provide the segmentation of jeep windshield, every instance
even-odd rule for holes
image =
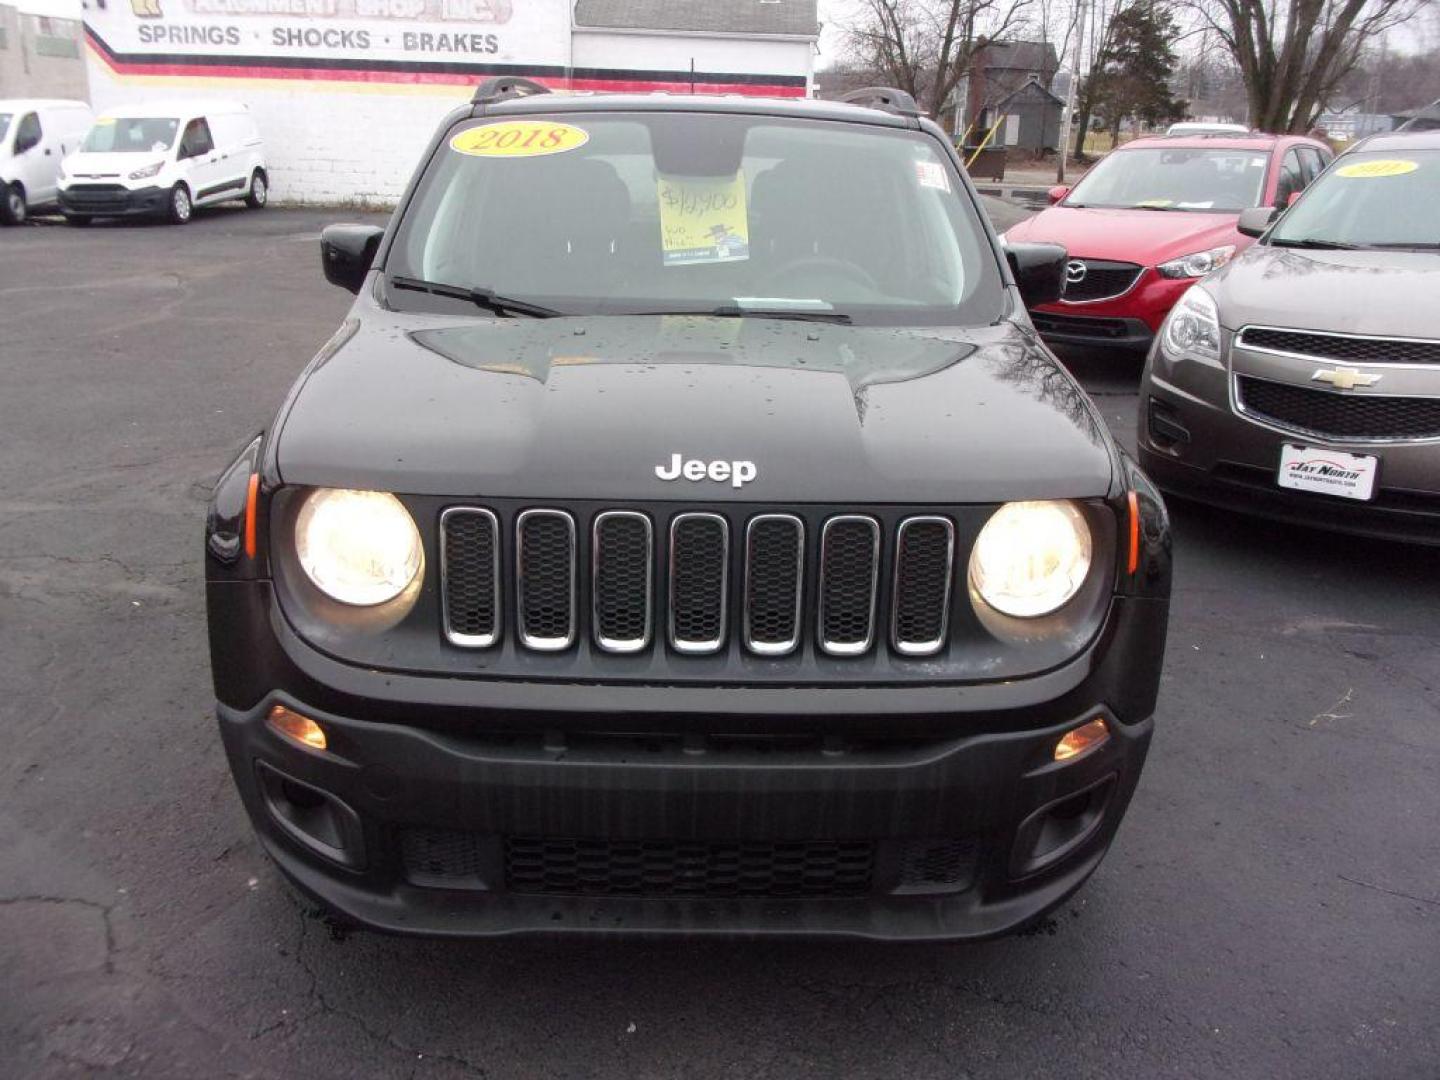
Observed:
[[[1347,154],[1316,181],[1303,199],[1282,216],[1265,242],[1278,247],[1347,248],[1377,248],[1431,251],[1440,249],[1440,228],[1433,208],[1440,202],[1440,150],[1410,150],[1403,153],[1381,151]]]
[[[1065,198],[1063,206],[1178,211],[1236,212],[1261,203],[1268,152],[1239,149],[1205,149],[1177,147],[1124,150],[1112,153],[1094,167]]]
[[[998,261],[942,144],[924,133],[857,123],[800,121],[777,117],[689,112],[659,113],[577,112],[468,121],[450,131],[426,169],[385,262],[387,302],[396,309],[455,312],[464,308],[486,316],[659,313],[799,318],[873,325],[973,325],[997,322],[1005,308]]]

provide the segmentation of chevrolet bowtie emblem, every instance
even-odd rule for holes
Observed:
[[[1379,381],[1382,375],[1363,373],[1358,369],[1349,367],[1337,367],[1333,369],[1319,369],[1312,376],[1312,381],[1321,381],[1342,390],[1352,390],[1358,387],[1368,387]]]

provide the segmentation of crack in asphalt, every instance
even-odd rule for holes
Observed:
[[[112,918],[112,906],[81,898],[39,894],[29,894],[16,896],[0,897],[0,906],[30,904],[74,905],[99,912],[102,919],[106,952],[103,969],[106,974],[113,974],[115,970],[115,957],[118,951]]]
[[[413,1062],[417,1058],[456,1066],[469,1075],[484,1079],[490,1075],[484,1067],[464,1056],[453,1052],[424,1050],[399,1039],[390,1031],[376,1028],[363,1014],[338,1004],[327,995],[321,984],[321,976],[306,955],[306,946],[310,939],[310,924],[324,918],[316,909],[303,906],[297,899],[291,898],[300,920],[300,933],[294,952],[295,961],[309,980],[307,996],[317,1006],[308,1012],[267,1025],[252,1033],[251,1040],[257,1040],[282,1027],[297,1025],[317,1015],[326,1014],[348,1021],[374,1042],[409,1056]]]
[[[1440,898],[1429,898],[1387,888],[1376,884],[1353,878],[1341,874],[1336,876],[1342,881],[1398,898],[1402,898],[1421,903],[1434,906],[1440,906]]]

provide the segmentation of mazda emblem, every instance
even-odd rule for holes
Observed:
[[[1070,260],[1066,266],[1066,280],[1067,284],[1078,284],[1084,280],[1088,272],[1088,268],[1084,262],[1079,260]]]

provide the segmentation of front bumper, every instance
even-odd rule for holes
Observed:
[[[75,184],[59,190],[58,199],[62,211],[67,215],[120,216],[150,215],[163,213],[168,205],[169,191],[161,187],[127,188],[119,184]]]
[[[1236,414],[1230,405],[1226,371],[1218,369],[1189,375],[1189,388],[1175,385],[1148,370],[1140,388],[1137,440],[1140,466],[1165,492],[1205,503],[1286,522],[1373,537],[1440,545],[1440,443],[1335,443],[1314,436],[1282,433]],[[1361,501],[1279,488],[1276,479],[1282,445],[1287,443],[1334,449],[1380,458],[1374,500]]]
[[[1164,600],[1119,597],[1099,639],[1066,667],[1031,679],[969,687],[769,689],[588,686],[432,678],[368,671],[329,659],[296,637],[275,607],[267,581],[210,584],[211,635],[234,646],[215,652],[220,726],[236,783],[265,849],[300,888],[350,920],[381,930],[437,936],[564,932],[840,936],[901,940],[973,938],[1003,933],[1043,914],[1079,887],[1100,862],[1130,801],[1148,746],[1167,606]],[[278,703],[313,717],[327,732],[328,750],[316,753],[274,733],[265,716]],[[1102,715],[1113,734],[1100,748],[1066,763],[1052,761],[1054,744],[1067,729]],[[265,688],[251,704],[223,700],[241,687]],[[247,671],[221,672],[231,658]]]
[[[1030,314],[1037,330],[1048,343],[1108,348],[1137,352],[1147,351],[1166,315],[1183,294],[1195,283],[1195,279],[1175,279],[1163,277],[1154,268],[1146,267],[1133,285],[1124,293],[1112,298],[1074,303],[1062,301],[1035,308]]]

